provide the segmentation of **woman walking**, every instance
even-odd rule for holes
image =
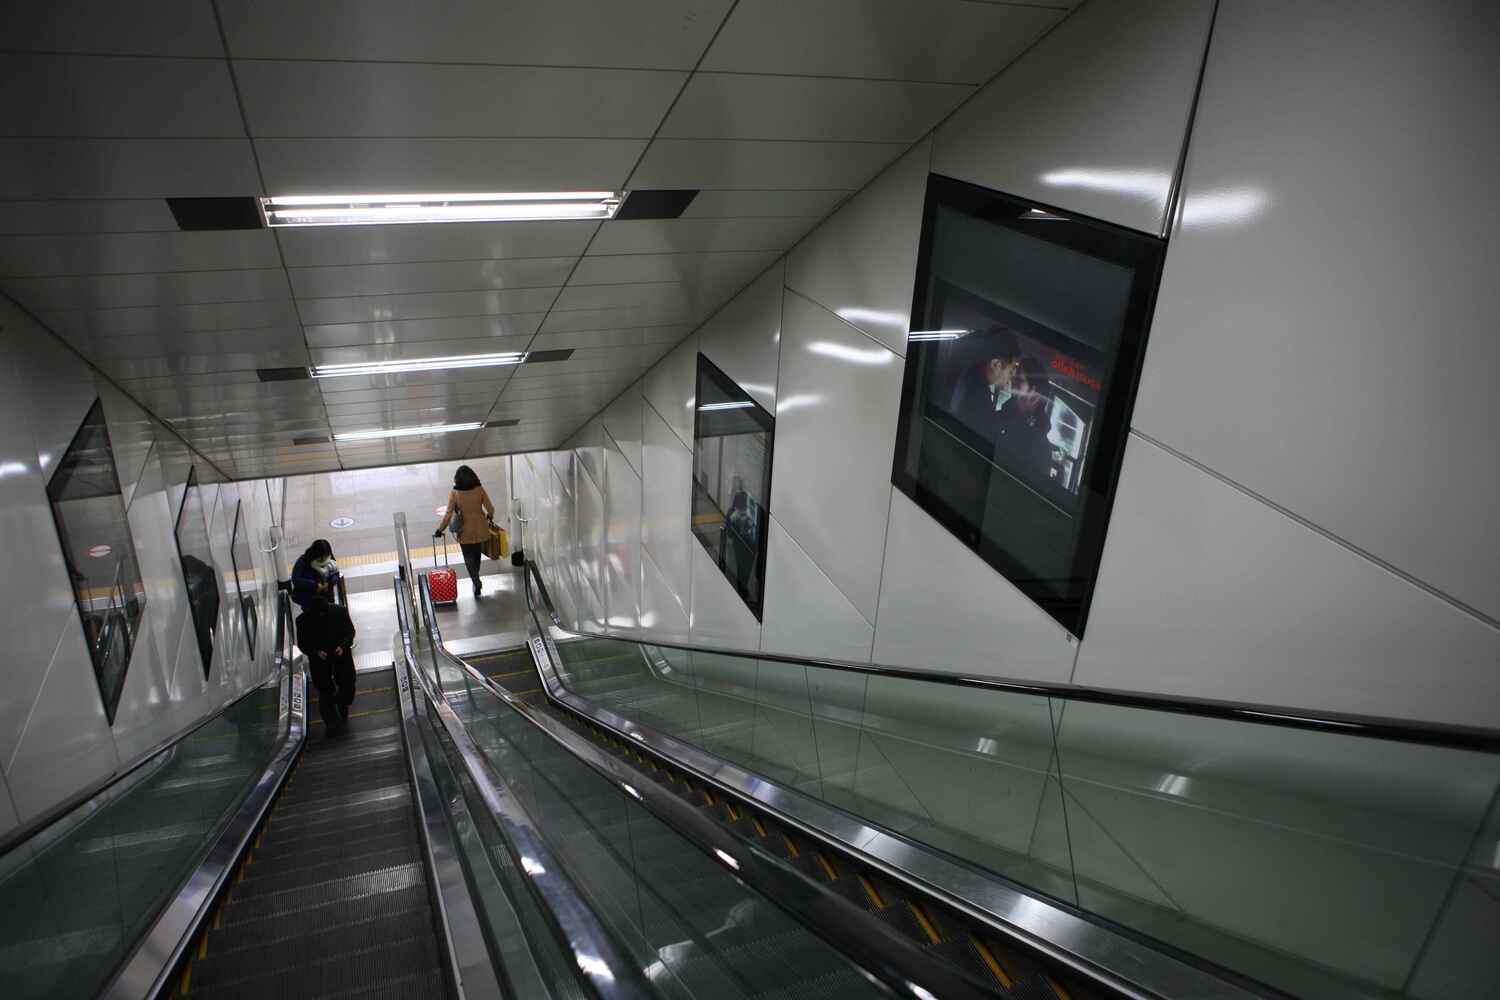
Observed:
[[[456,471],[453,488],[449,495],[447,509],[433,537],[439,539],[450,524],[454,523],[467,571],[472,583],[475,597],[479,597],[483,589],[479,574],[483,544],[488,540],[495,511],[492,502],[474,471],[468,465],[462,465]]]

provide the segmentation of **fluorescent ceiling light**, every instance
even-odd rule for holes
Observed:
[[[623,200],[617,192],[595,191],[562,192],[405,194],[371,194],[273,197],[260,199],[269,227],[292,227],[489,221],[611,219]]]
[[[732,856],[721,849],[715,848],[714,853],[721,861],[734,870],[738,870],[740,866],[737,860]]]
[[[908,342],[939,341],[955,340],[971,332],[967,330],[933,330],[931,331],[914,331],[908,334]]]
[[[334,433],[334,440],[339,442],[384,439],[408,436],[431,435],[465,431],[475,431],[482,428],[482,422],[428,425],[390,429],[368,430],[338,433]]]
[[[327,378],[501,366],[522,364],[526,359],[527,352],[506,352],[490,354],[436,357],[386,361],[359,362],[313,366],[311,373],[313,378]]]
[[[745,400],[743,401],[719,402],[700,405],[697,409],[701,412],[718,411],[753,407],[755,404],[753,401]]]

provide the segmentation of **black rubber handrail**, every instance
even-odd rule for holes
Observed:
[[[1366,715],[1135,692],[1085,686],[975,676],[955,673],[729,648],[721,648],[583,631],[562,624],[535,563],[527,558],[523,567],[527,580],[535,582],[547,615],[556,629],[578,637],[612,639],[663,648],[819,668],[953,686],[1147,710],[1367,738],[1490,753],[1500,752],[1500,730]],[[527,607],[534,609],[531,587],[526,586]]]

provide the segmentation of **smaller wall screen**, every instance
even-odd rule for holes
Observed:
[[[215,639],[218,633],[222,596],[218,572],[213,564],[201,487],[197,480],[195,469],[190,469],[176,525],[175,535],[204,675],[207,680],[211,672]]]
[[[929,178],[893,475],[893,483],[1075,635],[1083,636],[1165,246],[1160,240],[935,175]]]
[[[758,619],[762,618],[774,417],[700,353],[697,368],[692,515],[692,532]]]
[[[102,403],[96,400],[58,463],[46,489],[107,718],[113,724],[133,648],[145,608],[146,593],[135,551]]]

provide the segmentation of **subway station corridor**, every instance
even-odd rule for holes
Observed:
[[[57,0],[0,4],[0,621],[0,989],[6,1000],[823,1000],[1447,1000],[1500,997],[1500,418],[1496,222],[1500,217],[1500,6],[1467,0]]]

